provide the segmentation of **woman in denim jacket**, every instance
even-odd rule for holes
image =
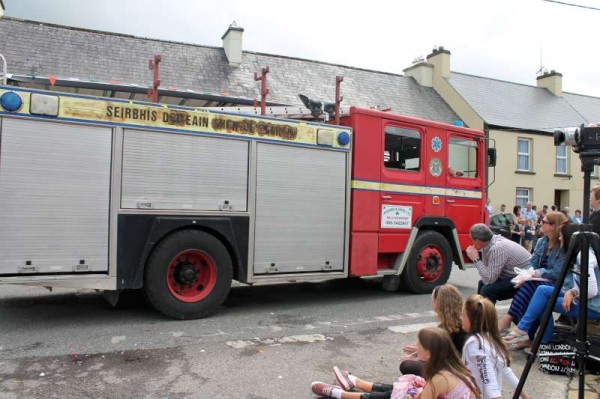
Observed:
[[[527,333],[532,330],[534,324],[540,325],[543,314],[547,306],[553,291],[552,287],[540,286],[536,291],[525,314],[522,317],[516,328],[507,336],[505,340],[517,343],[522,342],[528,343],[532,338]],[[587,315],[589,319],[594,320],[600,319],[600,298],[598,286],[599,272],[597,259],[592,249],[589,249],[588,276],[588,292]],[[578,317],[579,307],[579,275],[574,275],[572,282],[572,288],[560,294],[554,305],[553,311],[571,317]],[[563,235],[563,245],[567,248],[571,237],[578,229],[577,224],[571,224],[563,227],[562,231]],[[553,321],[551,317],[543,335],[541,342],[546,343],[552,338],[553,332]],[[576,270],[580,270],[580,264],[581,252],[577,257]]]
[[[543,219],[541,228],[544,235],[537,243],[532,255],[529,265],[534,271],[533,275],[534,280],[526,281],[515,293],[507,314],[500,319],[499,324],[499,328],[503,334],[508,333],[511,322],[518,323],[524,315],[535,292],[538,286],[543,285],[553,286],[559,275],[564,263],[565,252],[561,248],[559,237],[561,227],[570,221],[562,212],[553,211],[546,214]],[[522,343],[508,345],[509,349],[514,350],[524,347],[526,343]],[[534,323],[530,333],[532,339],[535,332],[539,325]],[[568,287],[573,283],[568,283],[564,285]]]

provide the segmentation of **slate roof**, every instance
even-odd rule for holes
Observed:
[[[459,118],[432,88],[422,87],[412,78],[400,75],[288,57],[244,51],[242,64],[237,69],[229,66],[223,48],[143,38],[126,35],[89,30],[3,17],[0,21],[0,51],[7,59],[10,73],[17,75],[55,76],[60,79],[74,78],[107,82],[114,81],[148,87],[151,82],[151,72],[148,68],[148,60],[159,54],[163,57],[160,66],[161,87],[173,86],[182,91],[189,89],[200,92],[225,93],[234,98],[260,99],[260,84],[254,80],[254,73],[268,65],[271,71],[268,75],[269,96],[267,100],[289,105],[302,105],[297,95],[301,93],[311,98],[328,101],[334,101],[336,75],[343,75],[342,92],[344,106],[351,106],[390,108],[393,113],[450,123]]]
[[[548,89],[538,87],[453,72],[448,81],[483,120],[493,127],[509,128],[537,131],[552,132],[554,128],[576,126],[600,121],[600,98],[563,92],[563,97],[554,96]]]

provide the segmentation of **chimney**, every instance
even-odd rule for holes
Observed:
[[[442,46],[438,48],[434,48],[431,54],[427,55],[427,61],[434,66],[434,77],[448,78],[451,76],[450,69],[450,57],[451,53]]]
[[[411,77],[417,81],[421,86],[428,87],[433,87],[433,76],[434,66],[431,64],[421,60],[409,67],[403,70],[405,77]]]
[[[552,69],[549,73],[545,72],[541,75],[537,77],[537,87],[545,88],[553,94],[558,97],[562,97],[562,74]]]
[[[244,29],[240,27],[239,28],[234,20],[222,37],[223,43],[223,47],[230,66],[235,67],[239,67],[242,61],[242,37]]]
[[[2,0],[0,0],[0,17],[2,17],[4,13],[5,7]]]

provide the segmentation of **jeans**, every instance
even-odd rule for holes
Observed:
[[[532,326],[536,321],[540,323],[547,305],[554,290],[553,286],[542,285],[537,288],[526,311],[518,325],[519,329],[526,332],[530,330]],[[558,312],[564,315],[577,318],[579,314],[579,301],[575,304],[573,304],[568,312],[563,309],[562,304],[564,294],[561,293],[553,307],[553,312]],[[552,338],[553,332],[553,326],[554,322],[552,316],[543,334],[542,343],[546,343]],[[588,308],[587,313],[588,318],[594,320],[600,319],[600,313]]]
[[[503,300],[512,298],[517,290],[514,287],[510,277],[506,279],[499,279],[495,282],[490,284],[484,284],[480,279],[478,286],[478,294],[479,294],[488,299],[495,304],[499,300]]]

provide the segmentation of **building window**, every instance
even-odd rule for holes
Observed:
[[[562,145],[556,147],[556,174],[568,174],[568,168],[567,170],[568,160],[568,154],[566,145],[562,144]]]
[[[527,139],[519,138],[518,141],[518,160],[517,171],[531,171],[531,140]]]
[[[527,188],[517,187],[516,190],[516,199],[515,203],[516,205],[520,205],[522,207],[526,207],[526,203],[530,201],[532,189],[531,188]]]
[[[384,164],[386,168],[390,169],[414,171],[420,170],[421,146],[421,136],[420,132],[415,130],[393,126],[387,126],[385,129],[385,137]]]
[[[477,171],[477,143],[473,138],[451,137],[449,143],[449,157],[448,166],[455,171],[460,172],[460,176],[474,178],[478,176]]]

